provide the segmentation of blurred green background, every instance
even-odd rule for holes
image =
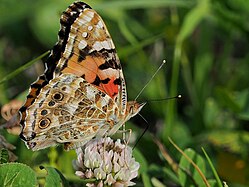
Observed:
[[[126,80],[129,100],[133,100],[165,58],[167,63],[160,71],[140,96],[137,101],[149,101],[140,114],[148,121],[149,129],[138,144],[136,148],[141,154],[144,159],[142,164],[150,179],[154,178],[169,186],[174,183],[167,172],[159,174],[160,168],[169,168],[168,164],[163,157],[149,132],[155,135],[166,147],[172,157],[177,161],[181,156],[168,140],[170,136],[181,149],[192,148],[202,156],[201,146],[205,148],[217,170],[222,180],[227,181],[229,186],[249,186],[249,180],[249,151],[249,29],[249,4],[247,0],[117,0],[88,0],[84,1],[100,13],[112,36],[122,63],[123,70]],[[52,48],[57,41],[57,35],[59,28],[59,15],[74,1],[68,0],[21,0],[0,0],[0,81],[16,69]],[[75,152],[64,152],[61,147],[48,149],[33,153],[25,147],[24,143],[16,136],[10,135],[5,131],[0,131],[17,149],[13,152],[19,157],[18,161],[36,168],[41,164],[51,165],[58,168],[71,180],[76,180],[70,163],[75,157]],[[12,77],[0,85],[0,106],[4,105],[14,98],[18,98],[23,101],[30,85],[43,71],[43,58],[21,73]],[[134,139],[139,137],[146,125],[145,121],[137,116],[128,123],[128,128],[133,129]],[[182,95],[181,99],[153,102],[149,100],[162,99],[178,95]],[[4,123],[3,118],[0,123]]]

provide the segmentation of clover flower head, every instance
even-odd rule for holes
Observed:
[[[114,141],[109,137],[105,138],[90,140],[85,146],[76,149],[77,157],[73,164],[76,171],[75,174],[81,178],[86,179],[94,179],[94,182],[87,183],[87,187],[101,187],[105,186],[120,187],[126,187],[136,185],[131,180],[137,177],[139,167],[140,167],[139,163],[135,161],[134,157],[132,157],[132,149],[128,146],[121,143],[120,139]]]

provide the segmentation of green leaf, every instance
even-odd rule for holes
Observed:
[[[0,150],[0,164],[7,163],[9,161],[9,157],[8,150],[3,148],[3,149]]]
[[[218,130],[211,132],[209,132],[207,137],[209,142],[211,142],[214,146],[219,147],[226,147],[226,149],[234,153],[239,154],[247,154],[248,150],[247,148],[249,143],[249,133],[247,132],[242,131],[230,130],[222,129],[224,130]],[[221,135],[222,133],[222,137]]]
[[[246,90],[243,90],[239,92],[237,92],[235,97],[236,101],[240,104],[239,105],[242,109],[238,115],[239,118],[243,120],[249,120],[249,91],[248,89],[244,89]]]
[[[19,163],[9,163],[5,164],[1,164],[0,167],[0,186],[7,187],[29,187],[38,186],[37,181],[35,173],[31,168],[23,164]]]
[[[61,173],[61,172],[56,169],[57,168],[50,167],[46,167],[40,166],[40,169],[45,169],[47,171],[47,175],[45,185],[45,187],[52,187],[50,186],[57,187],[61,187],[61,186],[65,187],[69,187],[68,181],[65,178]]]
[[[193,166],[185,156],[182,156],[180,161],[179,166],[181,168],[178,173],[179,175],[179,179],[182,186],[195,186],[196,184],[199,186],[205,186],[205,185],[202,178],[199,173]],[[205,176],[206,167],[205,169],[205,163],[202,157],[195,152],[194,150],[190,149],[186,149],[184,152],[199,168]]]
[[[237,100],[236,102],[236,97],[234,96],[235,94],[228,90],[224,88],[217,88],[216,91],[218,99],[219,102],[225,107],[236,113],[240,111],[241,110],[241,106],[239,104]]]
[[[216,121],[219,115],[220,111],[220,109],[216,101],[212,98],[207,98],[205,102],[205,106],[203,112],[204,110],[204,120],[206,127],[212,129],[210,128],[215,128],[216,126]]]
[[[176,172],[175,174],[171,169],[165,167],[164,169],[163,167],[163,173],[166,177],[167,175],[167,179],[168,178],[176,184],[179,185],[179,180],[177,174],[176,176]]]

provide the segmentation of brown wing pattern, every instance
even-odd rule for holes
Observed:
[[[120,62],[116,52],[115,47],[108,31],[103,21],[99,15],[92,9],[86,8],[82,12],[72,25],[69,36],[67,45],[55,71],[55,76],[56,76],[62,73],[71,73],[79,76],[83,78],[88,82],[94,85],[99,89],[106,93],[112,98],[119,104],[120,104],[122,113],[124,113],[126,106],[126,89],[123,75]]]
[[[116,52],[115,47],[108,31],[103,21],[99,15],[86,4],[81,2],[76,2],[71,5],[63,13],[60,20],[61,26],[59,33],[59,41],[54,47],[45,64],[46,68],[44,74],[39,77],[36,82],[32,84],[25,103],[19,111],[21,115],[20,123],[22,127],[22,131],[20,136],[32,150],[37,150],[52,146],[58,143],[63,143],[66,149],[74,148],[82,145],[99,134],[101,135],[105,134],[114,126],[111,134],[115,132],[132,114],[127,114],[127,106],[126,87],[120,62]]]
[[[61,74],[60,76],[55,78],[47,85],[42,89],[38,97],[32,105],[27,110],[26,126],[23,129],[22,135],[25,140],[28,147],[33,150],[38,150],[60,143],[64,143],[68,147],[70,142],[70,148],[75,147],[75,143],[83,145],[83,144],[99,134],[104,134],[109,130],[110,126],[116,119],[110,116],[118,116],[118,107],[108,95],[100,91],[82,78],[71,74]]]
[[[64,52],[67,42],[69,36],[70,28],[73,23],[82,11],[86,8],[91,8],[86,4],[81,2],[77,2],[69,6],[66,11],[62,14],[60,21],[61,26],[60,30],[58,34],[58,41],[51,51],[51,52],[48,58],[45,63],[45,70],[44,74],[38,77],[38,78],[30,87],[29,93],[24,104],[20,109],[19,111],[21,115],[21,117],[20,122],[21,126],[25,126],[26,110],[35,100],[39,94],[42,87],[43,87],[48,84],[49,81],[53,78],[53,74],[60,58],[61,58],[61,54]]]

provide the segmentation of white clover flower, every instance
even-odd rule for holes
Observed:
[[[124,187],[133,186],[136,184],[130,180],[134,179],[138,175],[139,163],[135,161],[134,157],[132,157],[132,149],[126,145],[121,143],[119,139],[115,142],[109,137],[106,138],[94,139],[89,142],[83,147],[76,149],[77,156],[77,160],[74,161],[75,174],[81,178],[86,179],[94,179],[94,181],[87,184],[88,187],[100,187],[105,186],[120,187]]]

